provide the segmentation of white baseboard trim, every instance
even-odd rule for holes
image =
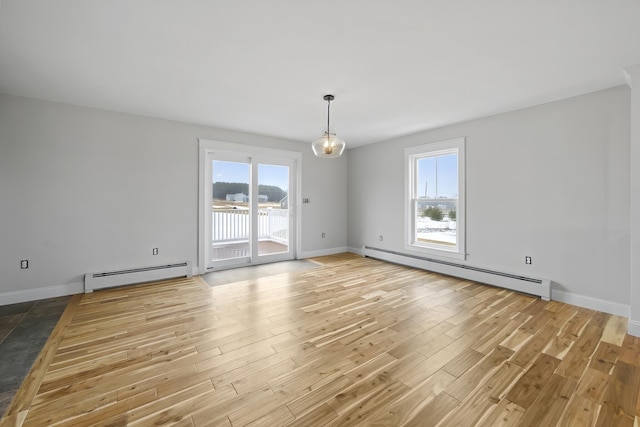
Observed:
[[[84,282],[77,282],[68,284],[50,286],[42,288],[6,292],[0,293],[0,305],[5,305],[38,300],[76,294],[84,293]]]
[[[348,252],[356,254],[362,256],[364,256],[364,253],[363,248],[348,247]]]
[[[304,259],[314,257],[324,256],[336,254],[341,253],[348,252],[348,247],[337,247],[339,248],[334,248],[322,250],[302,252],[299,255],[298,259]]]
[[[616,303],[611,301],[594,298],[568,292],[554,289],[551,289],[551,299],[557,301],[607,313],[620,316],[628,317],[630,313],[630,306],[625,304]]]
[[[629,320],[628,325],[628,334],[633,336],[640,337],[640,321]]]

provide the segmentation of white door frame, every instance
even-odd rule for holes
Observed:
[[[295,227],[291,232],[289,244],[293,246],[293,258],[298,259],[301,249],[301,168],[302,152],[274,149],[265,147],[219,141],[199,138],[199,174],[198,217],[199,221],[198,230],[198,274],[203,274],[209,271],[216,271],[211,269],[207,269],[206,250],[206,237],[211,235],[211,224],[207,225],[205,207],[211,205],[211,196],[207,190],[207,178],[206,174],[207,168],[206,162],[208,153],[219,151],[227,152],[243,153],[250,157],[281,159],[289,160],[293,163],[292,180],[294,188],[289,190],[295,195],[294,200],[289,199],[289,209],[294,211],[289,213],[294,216]],[[259,263],[258,258],[252,264]]]

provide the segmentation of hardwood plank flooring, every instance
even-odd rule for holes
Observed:
[[[202,278],[181,279],[101,291],[73,298],[25,382],[0,421],[0,426],[113,426],[136,425],[219,426],[327,426],[350,425],[393,426],[640,426],[640,339],[626,335],[626,319],[556,302],[548,302],[502,289],[348,254],[314,258],[317,268],[243,280],[209,287]]]

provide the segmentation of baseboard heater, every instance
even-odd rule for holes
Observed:
[[[363,251],[364,256],[422,269],[488,284],[520,292],[538,296],[545,300],[550,300],[551,292],[550,280],[527,277],[509,273],[502,272],[446,261],[377,248],[364,246]]]
[[[108,272],[92,273],[85,274],[84,283],[85,293],[90,293],[95,290],[125,285],[166,279],[180,277],[189,277],[192,275],[191,262],[181,262],[183,263],[167,264],[156,266],[126,269]]]

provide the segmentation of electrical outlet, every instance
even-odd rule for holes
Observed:
[[[152,250],[152,254],[154,255],[158,255],[158,248],[153,248]]]
[[[529,264],[528,265],[532,264],[532,257],[530,256],[525,256],[525,264]]]
[[[322,233],[322,238],[325,238],[326,236],[325,232]]]
[[[304,203],[302,204],[308,204],[310,203],[310,199],[308,198],[303,198],[302,202]]]
[[[20,263],[20,268],[23,269],[28,269],[28,260],[21,260]]]

